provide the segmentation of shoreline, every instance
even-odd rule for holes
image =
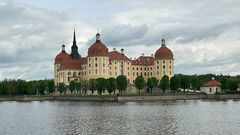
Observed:
[[[236,99],[240,99],[240,95],[238,94],[228,94],[214,95],[194,94],[178,94],[174,95],[171,94],[167,95],[122,95],[118,96],[114,95],[101,95],[103,96],[95,95],[89,95],[85,96],[81,95],[73,95],[53,96],[0,96],[0,101],[95,101],[102,102],[100,101],[107,102],[118,102],[137,101],[157,101],[176,100],[219,100]]]

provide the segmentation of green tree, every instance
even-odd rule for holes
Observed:
[[[165,90],[169,88],[169,77],[166,75],[164,75],[161,80],[160,83],[159,87],[161,87],[159,88],[163,90],[163,95],[165,92]]]
[[[71,91],[71,95],[72,93],[75,89],[76,88],[76,84],[75,81],[71,81],[69,85],[69,90]]]
[[[150,90],[150,94],[152,94],[152,89],[158,85],[158,79],[155,77],[151,77],[147,79],[147,86]]]
[[[104,78],[100,78],[96,79],[96,88],[98,91],[101,96],[102,94],[102,93],[106,88],[106,79]]]
[[[231,93],[236,93],[238,88],[238,82],[233,80],[229,80],[229,89]]]
[[[53,80],[49,80],[47,86],[48,84],[47,88],[48,87],[49,94],[50,92],[52,94],[54,91],[54,81]]]
[[[170,84],[171,92],[175,93],[176,91],[180,86],[180,81],[179,77],[175,76],[173,76],[170,80]]]
[[[195,93],[197,88],[198,90],[200,86],[200,84],[199,80],[197,76],[193,76],[191,80],[191,81],[192,90],[193,88]]]
[[[60,96],[64,90],[65,92],[65,88],[66,89],[64,84],[62,83],[61,82],[58,86],[58,91],[60,92]]]
[[[140,95],[140,90],[144,88],[144,80],[143,76],[138,76],[135,80],[135,87],[139,90],[138,92]]]
[[[39,93],[40,95],[44,95],[44,91],[46,90],[46,85],[44,81],[40,81],[39,88],[38,87]]]
[[[37,81],[29,81],[27,84],[27,91],[28,95],[36,95],[37,93]]]
[[[188,77],[186,76],[181,76],[180,79],[180,86],[183,90],[184,88],[184,94],[187,88],[188,89],[190,86],[190,81]]]
[[[87,93],[88,88],[89,90],[89,82],[88,81],[84,81],[82,85],[82,89],[84,90],[84,95],[88,94]]]
[[[7,95],[7,89],[5,85],[1,82],[0,83],[0,95]]]
[[[112,78],[108,78],[106,81],[106,90],[107,88],[109,95],[110,93],[110,96],[113,91],[115,95],[116,85],[116,83],[114,78],[110,77]]]
[[[23,80],[17,80],[16,91],[18,95],[26,95],[27,93],[27,83]]]
[[[128,84],[126,76],[122,75],[118,75],[120,76],[117,76],[116,81],[116,85],[118,90],[119,90],[121,94],[122,96],[122,91],[125,90],[126,90]]]
[[[77,91],[78,94],[81,90],[82,86],[81,82],[77,82],[75,86],[75,87]]]
[[[93,96],[95,89],[96,91],[96,80],[94,79],[90,79],[89,82],[89,88],[91,91]]]

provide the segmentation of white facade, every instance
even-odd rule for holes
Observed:
[[[216,92],[221,92],[221,87],[217,86],[209,86],[207,87],[202,87],[201,86],[200,91],[205,93],[208,94],[216,94]]]

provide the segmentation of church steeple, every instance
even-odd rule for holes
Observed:
[[[79,59],[80,57],[79,53],[78,52],[78,48],[76,44],[76,39],[75,30],[74,28],[73,42],[73,44],[71,48],[71,57],[74,59]]]
[[[74,28],[74,32],[73,41],[73,45],[76,45],[76,38],[75,34],[75,30]]]

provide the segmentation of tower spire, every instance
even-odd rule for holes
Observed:
[[[78,48],[76,44],[76,39],[75,30],[74,28],[73,42],[73,44],[71,48],[71,55],[73,59],[79,59],[80,57],[79,53],[78,52]]]
[[[74,29],[74,33],[73,40],[73,44],[77,45],[76,44],[76,40],[75,31],[75,27]]]

